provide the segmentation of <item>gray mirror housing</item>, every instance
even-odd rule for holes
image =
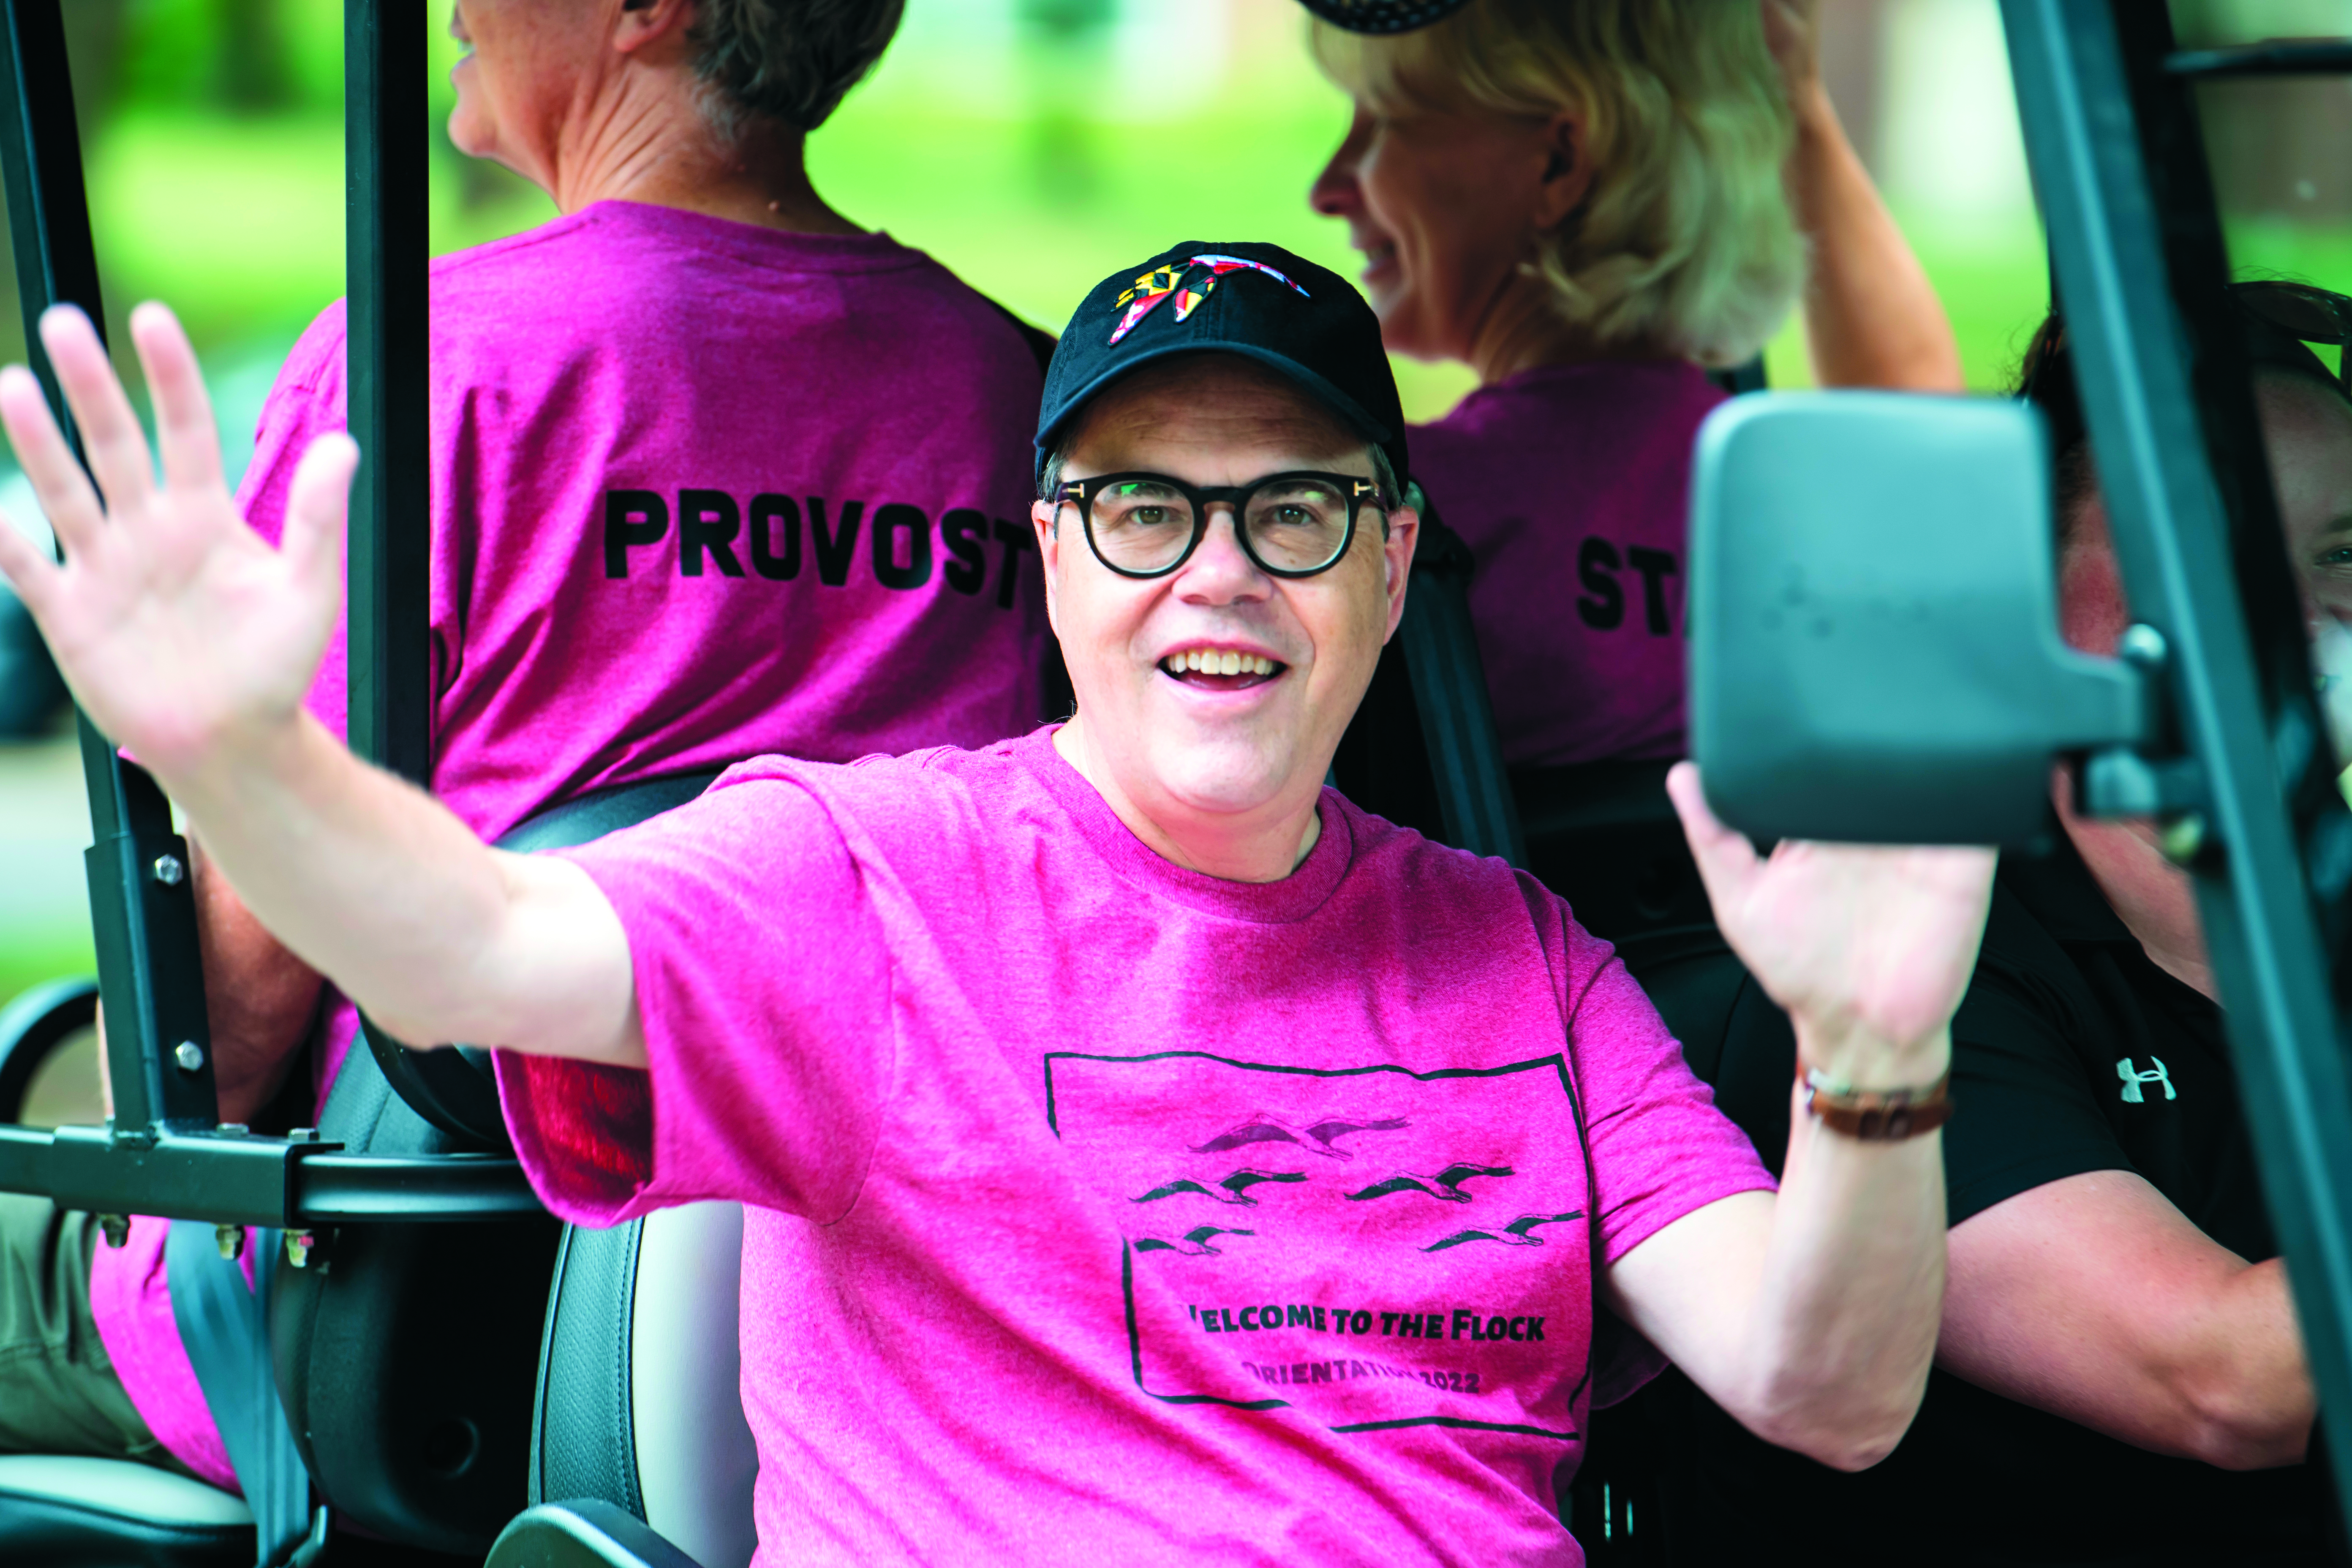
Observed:
[[[1914,844],[2022,844],[2039,837],[2047,818],[2050,766],[2058,752],[2142,741],[2149,725],[2144,677],[2130,666],[2072,650],[2059,637],[2047,439],[2037,412],[2006,400],[1843,392],[1744,395],[1716,409],[1698,435],[1692,500],[1689,684],[1692,747],[1712,809],[1750,837]]]

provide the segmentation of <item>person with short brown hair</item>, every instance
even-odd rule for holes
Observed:
[[[1070,720],[998,744],[831,764],[772,756],[737,766],[694,803],[585,847],[536,857],[497,853],[442,805],[354,761],[298,701],[335,612],[334,545],[356,452],[329,434],[299,468],[282,550],[256,540],[206,467],[203,395],[187,344],[158,305],[135,311],[131,330],[157,393],[168,480],[158,489],[87,321],[55,311],[43,338],[100,463],[104,504],[73,466],[27,371],[0,371],[0,415],[68,545],[62,569],[0,531],[0,555],[92,716],[152,763],[261,916],[402,1038],[492,1042],[517,1152],[554,1212],[589,1225],[706,1197],[745,1203],[741,1393],[757,1442],[760,1563],[1257,1564],[1271,1562],[1574,1563],[1559,1494],[1583,1458],[1590,1410],[1674,1361],[1759,1432],[1844,1468],[1872,1464],[1908,1425],[1931,1353],[1944,1273],[1940,1137],[1948,1020],[1973,955],[1994,868],[1989,850],[1783,844],[1768,860],[1708,814],[1688,764],[1673,784],[1727,937],[1795,1016],[1813,1089],[1776,1190],[1614,954],[1530,877],[1381,821],[1323,783],[1404,605],[1420,517],[1380,476],[1407,468],[1405,432],[1375,320],[1344,280],[1272,245],[1183,244],[1098,283],[1061,338],[1035,426],[1037,472],[1063,461],[1029,516],[1077,701]]]
[[[2259,1184],[2228,1034],[2188,873],[2166,858],[2150,821],[2089,819],[2075,812],[2070,770],[2059,769],[2052,791],[2059,828],[2046,853],[2005,855],[1976,975],[1954,1021],[1954,1094],[1965,1109],[1945,1139],[1951,1268],[1935,1373],[1914,1427],[1881,1468],[1845,1477],[1753,1440],[1719,1409],[1695,1400],[1668,1463],[1685,1487],[1670,1527],[1695,1550],[1759,1556],[1748,1523],[1764,1508],[1845,1520],[1846,1532],[1763,1561],[1875,1565],[1889,1538],[1927,1568],[2079,1563],[2126,1568],[2216,1563],[2317,1567],[2340,1561],[2328,1469],[2315,1461],[2316,1404],[2284,1269]],[[2315,639],[2337,636],[2352,612],[2352,391],[2302,342],[2352,339],[2352,299],[2282,280],[2233,289],[2288,551]],[[2051,317],[2024,360],[2024,395],[2049,417],[2062,631],[2074,647],[2112,656],[2132,620],[2088,438],[2063,321]],[[1768,1151],[1786,1121],[1790,1027],[1752,984],[1731,1009],[1714,1079],[1720,1104]]]

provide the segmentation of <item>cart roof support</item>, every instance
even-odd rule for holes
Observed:
[[[428,67],[421,9],[392,0],[345,0],[346,230],[351,429],[362,452],[352,499],[348,559],[350,742],[356,753],[416,784],[426,784],[430,775],[428,321],[428,145],[416,90]]]
[[[291,1227],[379,1219],[488,1220],[539,1209],[516,1161],[490,1156],[344,1154],[311,1135],[280,1140],[219,1127],[187,845],[172,831],[169,803],[155,784],[83,717],[79,726],[95,841],[86,856],[115,1113],[107,1129],[0,1127],[0,1190],[44,1193],[70,1207]],[[352,504],[350,568],[351,737],[359,753],[417,782],[429,773],[426,127],[409,117],[425,68],[423,15],[396,0],[346,0],[347,159],[351,426],[363,451]],[[70,301],[104,327],[59,0],[0,0],[0,157],[30,360],[79,457],[80,445],[34,328],[49,305]]]
[[[2074,342],[2088,426],[2127,592],[2137,618],[2163,635],[2171,713],[2201,779],[2203,807],[2179,824],[2204,843],[2189,862],[2267,1205],[2286,1260],[2319,1402],[2341,1433],[2352,1423],[2352,1110],[2340,1025],[2352,996],[2342,963],[2352,871],[2352,817],[2335,784],[2336,763],[2315,707],[2299,599],[2285,557],[2245,360],[2224,293],[2229,267],[2190,85],[2205,60],[2174,54],[2167,8],[2139,0],[2002,0],[2020,112]],[[2339,1499],[2352,1498],[2352,1440],[2331,1451]]]

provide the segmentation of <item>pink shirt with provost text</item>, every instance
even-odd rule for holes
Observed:
[[[884,237],[791,235],[655,205],[607,201],[519,237],[437,259],[431,268],[430,617],[436,794],[484,838],[495,838],[543,807],[586,790],[776,752],[837,761],[944,743],[980,745],[1034,725],[1046,629],[1026,497],[1040,371],[1015,326],[934,261]],[[91,1285],[100,1331],[134,1403],[163,1444],[208,1480],[235,1484],[174,1327],[163,1271],[161,1223],[139,1221],[126,1248],[100,1250]],[[239,502],[258,532],[277,538],[295,463],[314,437],[346,424],[345,312],[325,311],[292,352],[267,404]],[[341,734],[347,695],[340,627],[310,700],[321,721]],[[318,1082],[321,1100],[353,1032],[350,1008],[334,1006]]]
[[[499,1078],[517,1147],[551,1207],[593,1226],[698,1198],[745,1202],[741,1390],[758,1448],[761,1564],[938,1563],[1579,1563],[1557,1516],[1597,1386],[1621,1394],[1643,1372],[1638,1353],[1593,1354],[1595,1271],[1688,1211],[1770,1181],[1616,959],[1533,880],[1369,817],[1327,790],[1316,848],[1282,881],[1236,884],[1179,868],[1140,844],[1040,731],[1016,742],[835,767],[762,759],[667,817],[572,852],[619,911],[630,945],[650,1071],[500,1055]]]
[[[1725,395],[1698,366],[1685,361],[1594,362],[1538,368],[1472,392],[1446,418],[1410,432],[1415,472],[1445,522],[1465,539],[1475,557],[1469,603],[1507,763],[1553,767],[1607,759],[1665,759],[1683,755],[1687,510],[1692,449],[1700,421]]]

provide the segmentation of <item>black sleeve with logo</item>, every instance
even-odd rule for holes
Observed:
[[[1843,1568],[1895,1561],[1885,1543],[1902,1541],[1901,1561],[1939,1568],[2066,1563],[2136,1568],[2222,1563],[2315,1568],[2333,1562],[2322,1542],[2327,1500],[2317,1467],[2236,1473],[2145,1451],[1937,1370],[1910,1432],[1887,1460],[1860,1474],[1842,1474],[1757,1439],[1695,1391],[1677,1412],[1672,1526],[1677,1551],[1713,1560]],[[1954,1023],[1954,1115],[1944,1132],[1951,1224],[2040,1185],[2094,1170],[2136,1170],[2219,1244],[2253,1260],[2273,1254],[2216,1006],[2154,965],[2105,901],[2080,862],[2063,844],[2048,859],[2005,861],[1976,975]],[[1716,1079],[1719,1101],[1777,1167],[1785,1147],[1793,1044],[1785,1018],[1749,985],[1735,1006]],[[1802,1531],[1759,1548],[1759,1521],[1805,1517],[1838,1520],[1835,1538]]]
[[[1953,1118],[1944,1130],[1948,1222],[1955,1226],[2009,1198],[2050,1183],[2097,1170],[2130,1170],[2144,1177],[2210,1237],[2241,1256],[2258,1260],[2275,1252],[2255,1181],[2218,1007],[2153,964],[2105,903],[2078,859],[2063,847],[2048,859],[2005,864],[1996,892],[1976,974],[1953,1023]],[[1785,1148],[1793,1039],[1784,1016],[1749,984],[1733,1010],[1715,1081],[1718,1100],[1777,1170]]]
[[[2008,1198],[2065,1177],[2095,1171],[2134,1169],[2085,1077],[2084,1051],[2101,1049],[2108,1031],[2066,951],[2049,936],[2006,884],[1998,888],[1977,973],[1953,1023],[1955,1114],[1944,1131],[1948,1223],[1954,1226]]]
[[[1955,1225],[2008,1197],[2052,1181],[2089,1171],[2132,1168],[2085,1079],[2076,1037],[2085,1030],[2088,999],[2067,957],[2005,885],[1998,887],[1977,973],[1954,1023],[1953,1090],[1957,1110],[1944,1131],[1949,1223]],[[1794,1038],[1785,1016],[1750,983],[1743,986],[1731,1013],[1714,1086],[1720,1107],[1748,1133],[1777,1174],[1786,1152]]]

